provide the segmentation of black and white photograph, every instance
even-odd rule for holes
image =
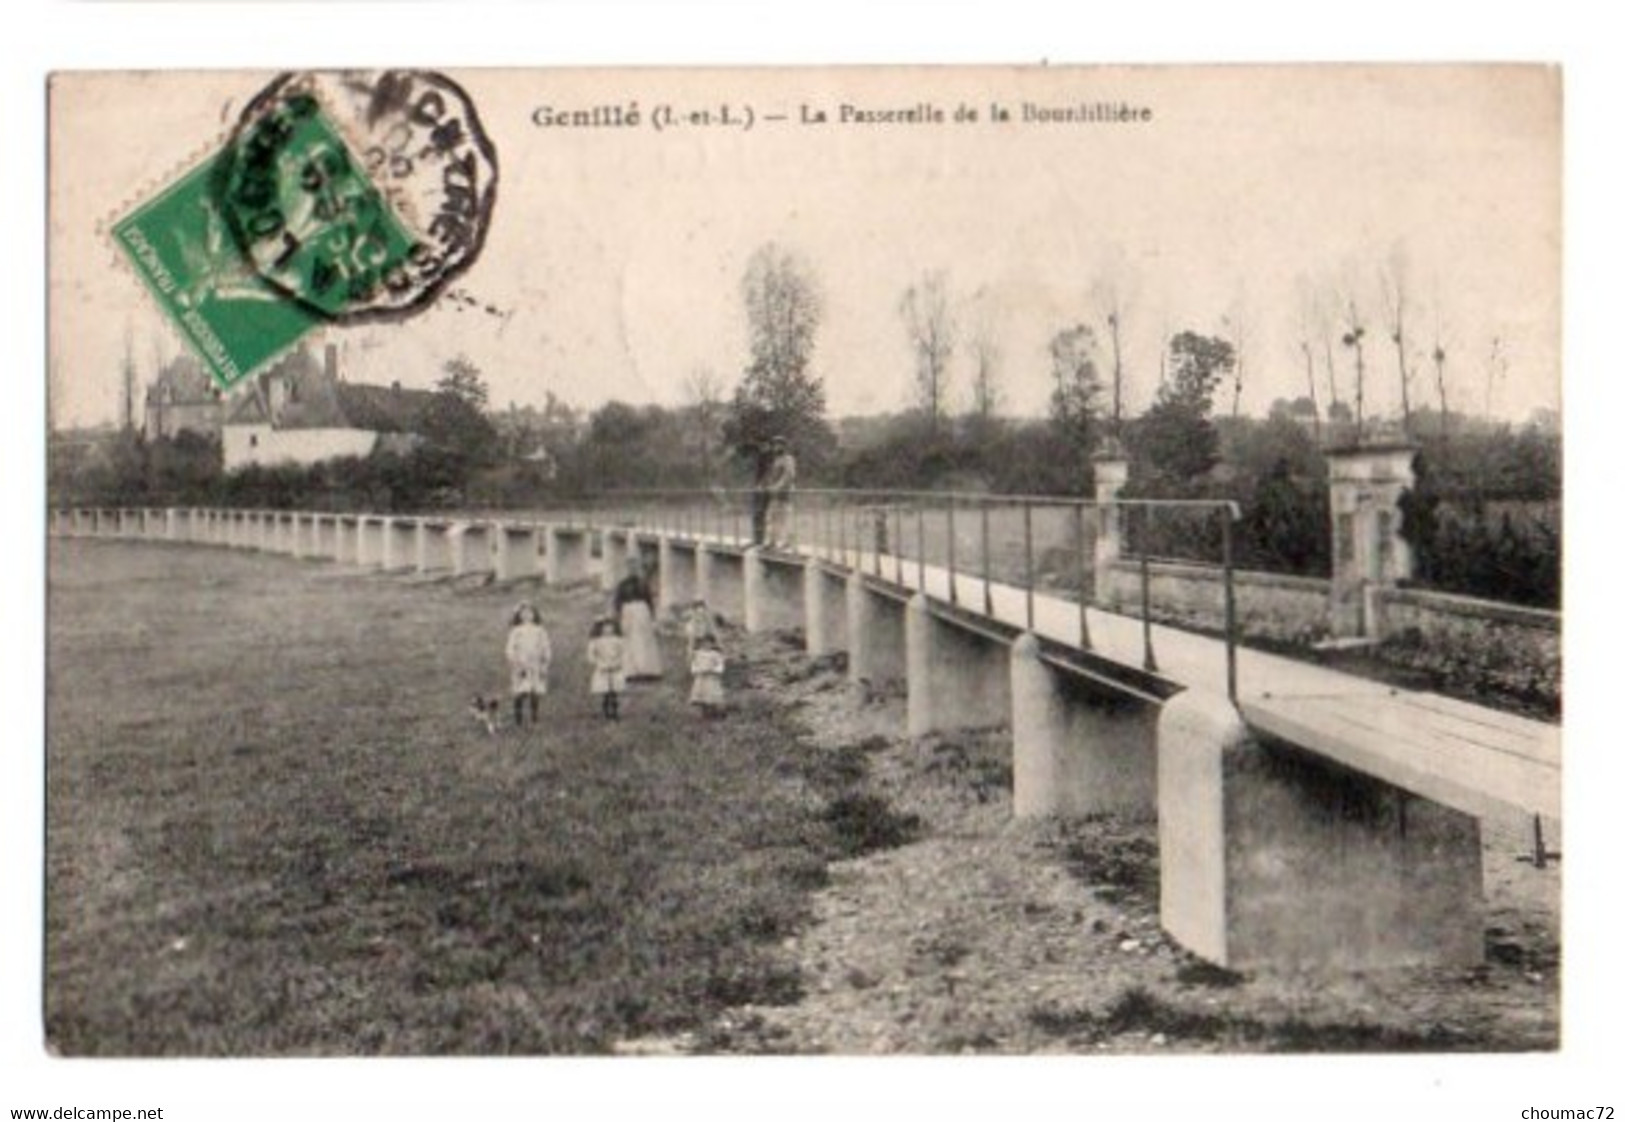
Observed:
[[[1558,1063],[1575,1048],[1570,950],[1575,840],[1565,785],[1565,68],[1557,61],[702,66],[394,65],[372,50],[373,66],[69,67],[46,77],[42,519],[43,738],[41,757],[37,1028],[55,1099],[105,1061],[249,1062],[322,1058],[359,1080],[429,1085],[447,1057],[499,1059],[539,1107],[535,1080],[762,1079],[836,1061],[930,1062],[949,1079],[1060,1068],[1063,1087],[1132,1070],[1136,1087],[1264,1062],[1410,1064],[1412,1076]],[[161,1118],[162,1080],[86,1103]],[[1549,1079],[1506,1113],[1573,1104]]]

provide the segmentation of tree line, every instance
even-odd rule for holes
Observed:
[[[1000,385],[1006,360],[985,291],[955,302],[946,270],[929,270],[900,294],[895,311],[912,358],[910,407],[890,415],[831,421],[814,360],[826,305],[816,272],[795,250],[770,242],[751,256],[739,285],[749,355],[734,384],[709,367],[689,371],[678,407],[611,401],[587,413],[549,394],[543,405],[492,409],[482,373],[465,358],[447,363],[415,445],[311,465],[220,470],[218,446],[189,434],[151,443],[128,433],[91,461],[52,454],[52,500],[136,504],[203,503],[389,510],[528,506],[611,489],[752,487],[766,472],[775,438],[789,442],[807,485],[893,490],[951,489],[1090,497],[1095,455],[1125,456],[1131,464],[1127,497],[1227,498],[1244,506],[1237,560],[1251,567],[1323,576],[1329,567],[1330,529],[1322,444],[1364,435],[1365,326],[1357,303],[1342,299],[1340,315],[1331,315],[1326,290],[1303,295],[1307,393],[1256,420],[1238,411],[1248,354],[1244,313],[1224,317],[1229,335],[1186,328],[1168,332],[1151,401],[1135,416],[1125,411],[1123,333],[1131,302],[1121,266],[1091,287],[1087,313],[1056,327],[1047,346],[1050,388],[1044,417],[1009,417]],[[1458,574],[1496,556],[1503,571],[1552,575],[1524,582],[1513,599],[1556,602],[1555,523],[1526,524],[1504,502],[1560,499],[1560,447],[1557,436],[1448,413],[1440,354],[1434,355],[1440,390],[1437,407],[1419,406],[1402,392],[1403,430],[1422,447],[1425,472],[1406,524],[1426,580],[1482,591],[1495,580]],[[1172,517],[1138,532],[1147,551],[1212,559],[1214,528]],[[1401,257],[1384,272],[1385,323],[1407,386],[1406,339],[1415,316]],[[1354,365],[1353,404],[1333,390],[1330,408],[1319,407],[1315,354],[1336,378],[1334,338]],[[1495,519],[1481,511],[1489,498],[1503,501]],[[954,394],[955,373],[967,377],[968,394]]]

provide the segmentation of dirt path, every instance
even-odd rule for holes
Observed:
[[[1211,968],[1165,939],[1158,926],[1155,827],[1150,821],[1017,822],[1011,813],[1007,734],[997,730],[912,743],[896,735],[903,723],[901,698],[854,698],[834,669],[813,666],[779,642],[749,639],[757,686],[798,711],[814,749],[838,760],[862,754],[866,789],[885,799],[900,817],[918,816],[917,841],[835,864],[807,928],[784,945],[803,973],[805,996],[796,1005],[736,1011],[734,1048],[827,1053],[1032,1053],[1302,1050],[1544,1050],[1558,1046],[1558,870],[1534,871],[1505,836],[1485,842],[1489,961],[1473,970],[1401,969],[1337,975],[1256,973],[1242,976]]]

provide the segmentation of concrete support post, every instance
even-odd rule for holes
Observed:
[[[657,540],[659,581],[657,591],[656,618],[671,618],[678,614],[685,598],[682,577],[678,574],[673,544],[669,536],[661,535]]]
[[[1400,497],[1414,482],[1415,447],[1407,444],[1383,444],[1330,450],[1326,453],[1333,530],[1331,608],[1332,633],[1339,638],[1382,639],[1378,592],[1412,576],[1413,561],[1408,543],[1400,536]]]
[[[504,524],[494,526],[496,551],[495,570],[497,579],[506,581],[540,576],[541,570],[537,528],[529,524]]]
[[[1196,954],[1227,967],[1367,969],[1400,966],[1462,966],[1482,961],[1483,911],[1480,835],[1477,820],[1283,744],[1260,744],[1231,703],[1221,696],[1189,689],[1164,704],[1157,727],[1161,926]]]
[[[451,549],[454,574],[460,576],[492,571],[492,552],[490,546],[490,526],[480,523],[459,523],[452,526],[448,533]]]
[[[1043,661],[1041,644],[1033,633],[1025,633],[1011,646],[1009,672],[1015,815],[1022,818],[1055,814],[1077,816],[1106,812],[1148,819],[1156,813],[1156,708],[1087,686],[1084,682]]]
[[[1066,748],[1066,719],[1052,671],[1040,660],[1041,646],[1033,632],[1025,632],[1013,643],[1010,654],[1011,722],[1013,757],[1013,814],[1019,818],[1060,814],[1063,804],[1060,781]]]
[[[932,624],[928,598],[922,593],[916,593],[909,601],[905,610],[905,639],[907,691],[907,732],[910,737],[922,736],[938,728],[931,671],[932,651]]]
[[[184,512],[176,508],[169,508],[164,513],[164,537],[170,541],[181,541],[184,537],[182,525],[182,517]]]
[[[1011,709],[1011,683],[1007,650],[1001,641],[957,626],[935,615],[930,601],[923,593],[912,596],[905,610],[905,655],[906,659],[908,734],[915,737],[947,729],[1002,725]]]
[[[803,572],[803,616],[805,620],[804,643],[806,653],[812,657],[820,657],[831,652],[832,646],[826,612],[826,579],[822,565],[818,562],[809,560]]]
[[[390,517],[383,520],[382,535],[383,543],[381,565],[384,570],[395,571],[414,568],[416,564],[416,519]]]
[[[907,671],[903,613],[883,594],[869,590],[861,574],[854,572],[846,576],[848,676],[850,682],[876,684],[902,678]]]
[[[627,531],[605,528],[600,533],[600,552],[601,556],[600,585],[602,590],[608,592],[613,591],[618,583],[625,575],[626,539]]]
[[[710,547],[702,543],[696,543],[694,557],[694,598],[705,602],[709,605],[713,605],[713,567],[716,559]]]
[[[415,565],[418,573],[424,574],[439,570],[453,569],[453,561],[448,534],[448,523],[421,519],[416,522],[414,550]]]
[[[381,567],[384,561],[384,520],[377,516],[365,516],[358,519],[358,529],[359,537],[357,565],[364,568],[374,568]]]
[[[591,535],[589,531],[575,527],[549,526],[546,531],[545,578],[548,584],[555,585],[574,583],[588,579],[590,571]]]
[[[358,517],[351,515],[340,515],[337,520],[336,551],[335,560],[342,564],[349,565],[356,565],[359,552],[360,529]]]
[[[760,547],[754,546],[744,551],[743,557],[744,609],[744,627],[747,633],[756,633],[765,629],[765,582]]]

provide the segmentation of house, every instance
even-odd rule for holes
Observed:
[[[222,431],[224,468],[229,472],[251,465],[312,464],[338,457],[367,455],[380,448],[411,448],[417,441],[422,419],[436,395],[431,391],[348,383],[340,377],[337,346],[328,344],[319,363],[306,347],[296,350],[270,370],[250,380],[230,406]]]
[[[192,355],[182,354],[165,366],[146,390],[143,414],[143,432],[146,440],[173,439],[185,431],[213,440],[220,439],[225,408],[222,395],[200,363]]]

